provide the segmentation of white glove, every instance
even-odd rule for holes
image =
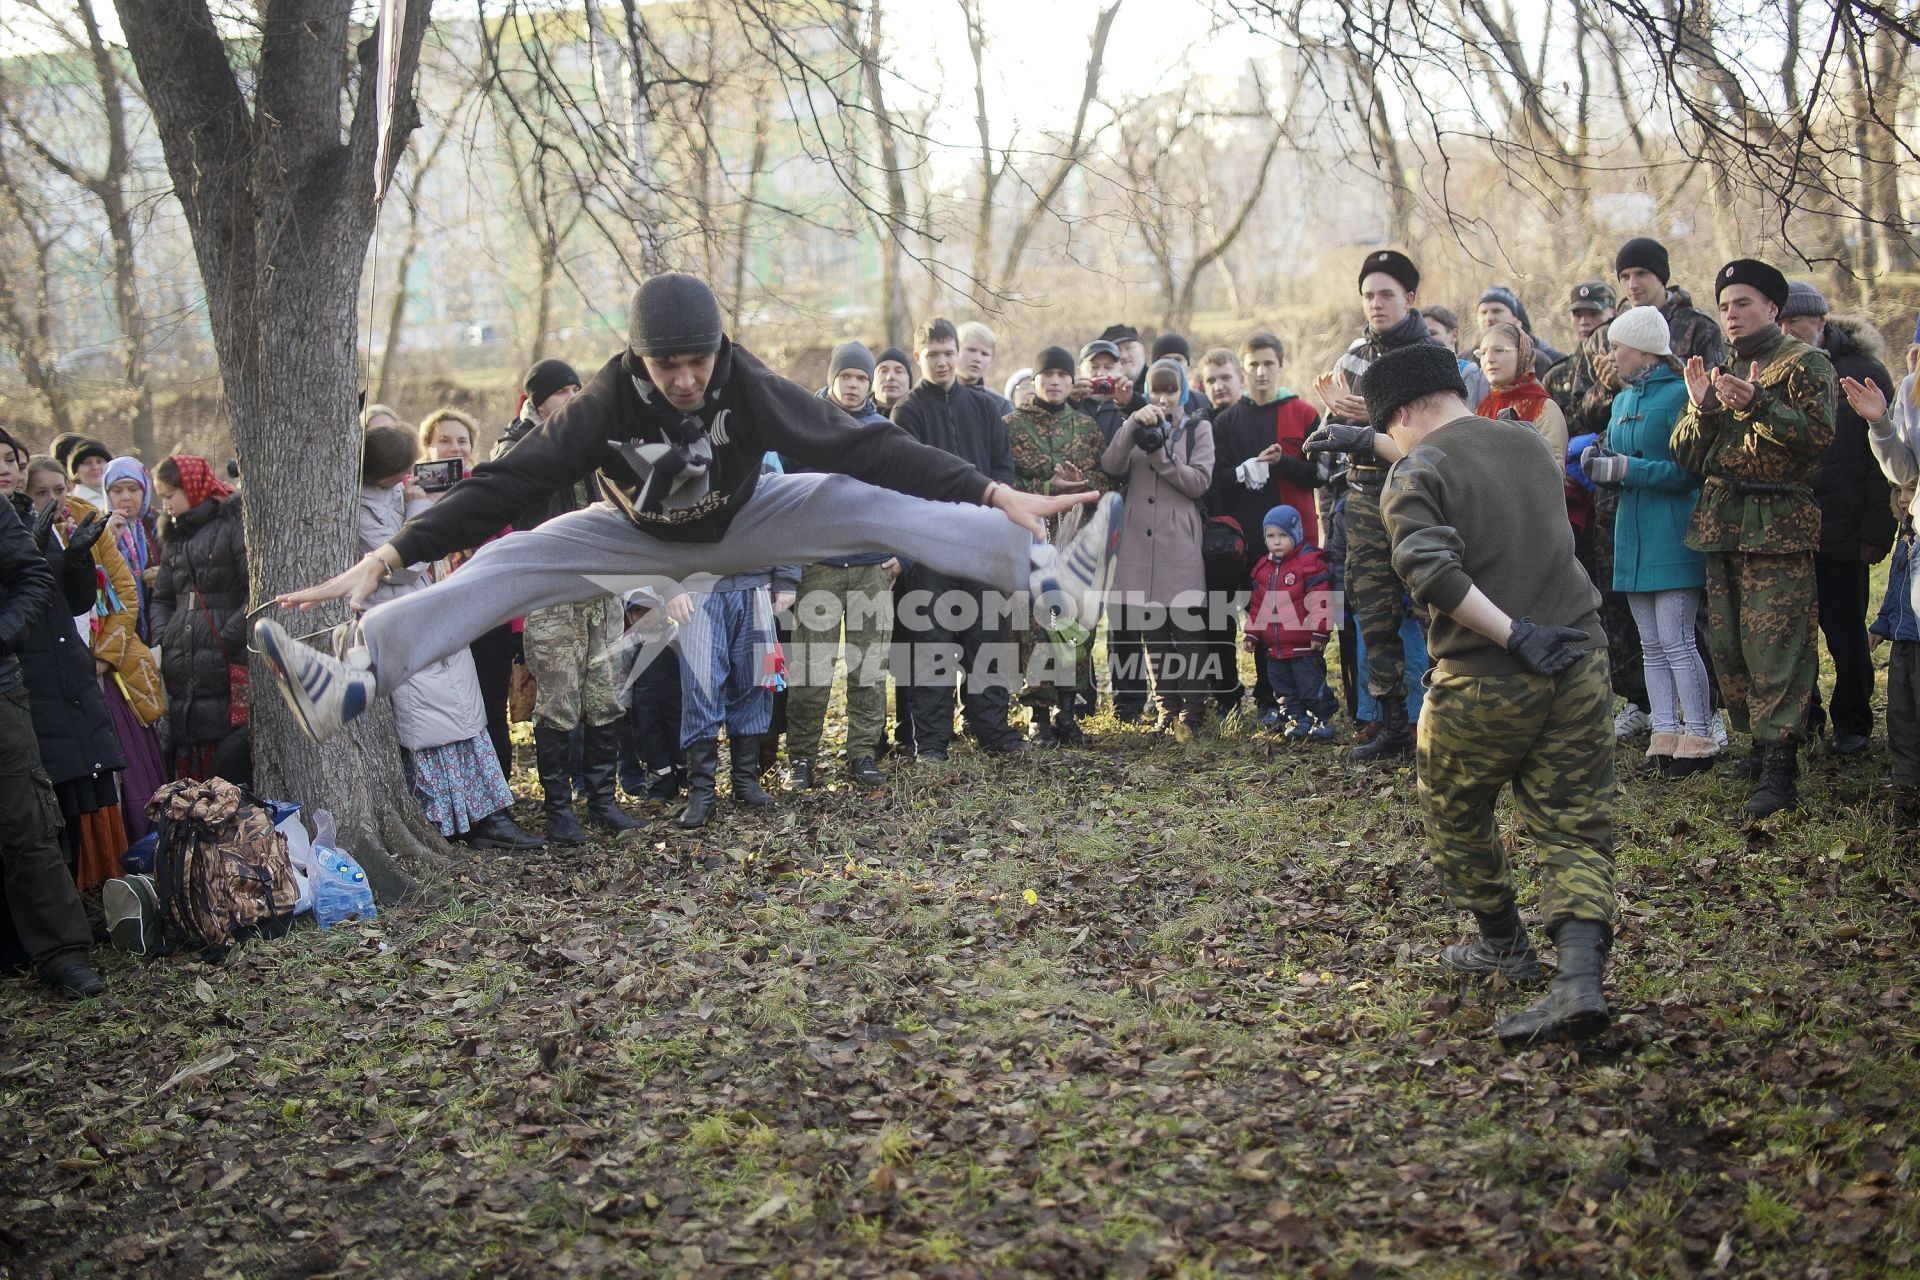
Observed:
[[[1256,458],[1252,458],[1245,461],[1236,468],[1234,474],[1246,488],[1253,490],[1263,489],[1268,483],[1271,469],[1269,464]]]

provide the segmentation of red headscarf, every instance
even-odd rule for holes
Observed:
[[[181,482],[180,487],[192,508],[210,499],[231,496],[232,490],[216,479],[207,460],[197,455],[173,455],[168,459],[178,471]]]

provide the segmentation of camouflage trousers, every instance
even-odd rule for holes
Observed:
[[[591,601],[551,606],[532,611],[525,616],[523,642],[527,665],[538,686],[533,716],[536,727],[570,730],[584,718],[588,724],[599,727],[622,717],[613,662],[605,654],[606,646],[624,631],[619,604],[609,595]]]
[[[1346,509],[1347,535],[1345,594],[1367,654],[1367,688],[1376,699],[1405,696],[1405,653],[1399,630],[1405,615],[1404,586],[1392,566],[1392,545],[1380,515],[1379,496],[1355,485],[1348,493]]]
[[[1513,903],[1515,894],[1511,867],[1498,829],[1495,806],[1502,787],[1512,784],[1515,807],[1538,849],[1541,924],[1548,930],[1569,919],[1612,922],[1615,907],[1611,803],[1614,786],[1614,740],[1608,654],[1593,650],[1556,678],[1533,675],[1465,676],[1432,669],[1418,731],[1418,787],[1430,850],[1451,904],[1483,914],[1497,914]]]
[[[1706,598],[1710,646],[1719,683],[1734,729],[1751,734],[1755,744],[1781,744],[1800,740],[1818,673],[1816,588],[1812,553],[1710,552],[1706,554]]]
[[[847,754],[850,759],[871,754],[886,730],[887,658],[893,631],[892,572],[881,565],[843,567],[817,564],[806,565],[799,585],[792,642],[788,653],[787,742],[790,761],[811,761],[818,753],[838,662],[842,657],[842,631],[845,637]]]

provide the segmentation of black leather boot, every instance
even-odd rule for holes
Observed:
[[[1404,694],[1382,698],[1380,703],[1382,718],[1380,730],[1372,739],[1355,747],[1349,752],[1348,759],[1354,762],[1367,763],[1405,758],[1413,753],[1415,738],[1408,720]]]
[[[1755,742],[1748,757],[1734,766],[1732,772],[1737,777],[1756,782],[1762,777],[1768,752],[1768,748],[1763,744]]]
[[[1601,984],[1610,940],[1610,927],[1598,921],[1571,920],[1563,922],[1552,932],[1558,953],[1556,972],[1546,997],[1534,1006],[1499,1021],[1494,1030],[1504,1043],[1529,1043],[1560,1034],[1575,1039],[1589,1038],[1606,1031],[1611,1019]]]
[[[619,748],[618,721],[598,726],[586,726],[583,755],[583,772],[588,789],[587,816],[590,823],[616,834],[644,827],[647,823],[626,813],[618,804],[617,779]]]
[[[1517,983],[1535,983],[1542,977],[1536,950],[1530,941],[1516,908],[1510,905],[1504,912],[1494,915],[1474,913],[1479,926],[1479,937],[1471,941],[1446,946],[1439,957],[1449,967],[1462,972],[1500,974]]]
[[[763,735],[743,735],[730,735],[731,781],[734,801],[756,808],[766,808],[775,806],[775,799],[760,786],[761,759],[760,750]]]
[[[475,849],[489,849],[513,851],[527,851],[543,848],[546,842],[521,828],[512,820],[510,810],[503,809],[472,824],[467,831],[453,837],[454,841]]]
[[[1796,808],[1799,802],[1797,790],[1797,744],[1790,741],[1767,746],[1758,782],[1744,811],[1753,818],[1763,818],[1782,810]]]
[[[718,742],[714,738],[689,743],[685,748],[685,763],[688,785],[688,801],[685,809],[675,823],[681,828],[690,830],[700,828],[705,825],[716,803],[715,783],[718,758]]]
[[[560,845],[586,844],[588,836],[575,817],[572,806],[572,780],[569,767],[570,731],[536,724],[534,732],[537,768],[542,788],[547,841]]]

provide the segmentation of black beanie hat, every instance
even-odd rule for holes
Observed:
[[[1033,368],[1036,376],[1049,371],[1063,371],[1073,375],[1077,373],[1076,361],[1072,352],[1065,348],[1057,345],[1044,348],[1035,359]]]
[[[842,372],[849,369],[862,372],[871,380],[875,371],[876,363],[872,354],[864,344],[857,341],[850,341],[835,348],[830,359],[829,374],[830,382]]]
[[[1117,345],[1123,342],[1138,341],[1139,337],[1138,331],[1133,327],[1122,323],[1108,326],[1100,336],[1100,340],[1111,342]]]
[[[1628,269],[1635,268],[1647,270],[1664,284],[1670,280],[1670,264],[1668,250],[1658,242],[1648,237],[1636,237],[1626,242],[1615,256],[1615,278]]]
[[[900,365],[911,374],[914,368],[914,363],[904,351],[897,347],[890,346],[881,352],[875,359],[876,370],[878,364],[892,362]]]
[[[1468,393],[1455,354],[1439,344],[1422,342],[1397,349],[1375,360],[1360,377],[1358,391],[1366,402],[1370,421],[1377,430],[1385,430],[1387,423],[1399,408],[1430,393],[1451,391],[1466,399]]]
[[[631,302],[629,320],[629,350],[637,357],[711,353],[720,350],[723,327],[718,300],[704,281],[686,273],[667,273],[647,278],[636,291]]]
[[[527,373],[523,387],[531,406],[536,408],[555,392],[570,386],[582,386],[580,378],[571,366],[558,359],[546,359],[538,362]]]
[[[1417,293],[1420,280],[1420,272],[1411,259],[1398,251],[1383,250],[1371,254],[1364,260],[1357,279],[1358,284],[1363,285],[1366,276],[1376,273],[1385,273],[1400,283],[1410,293]]]
[[[97,457],[107,462],[112,462],[114,455],[103,442],[88,438],[83,438],[74,442],[67,456],[66,465],[69,475],[73,474],[81,461],[89,457]]]
[[[1189,344],[1183,335],[1175,332],[1167,332],[1158,336],[1151,347],[1151,360],[1156,361],[1171,355],[1176,355],[1190,361],[1191,353]]]
[[[1719,298],[1726,288],[1732,285],[1747,285],[1775,304],[1777,308],[1784,310],[1790,294],[1789,284],[1784,274],[1761,260],[1742,257],[1726,264],[1716,276],[1715,299]]]

